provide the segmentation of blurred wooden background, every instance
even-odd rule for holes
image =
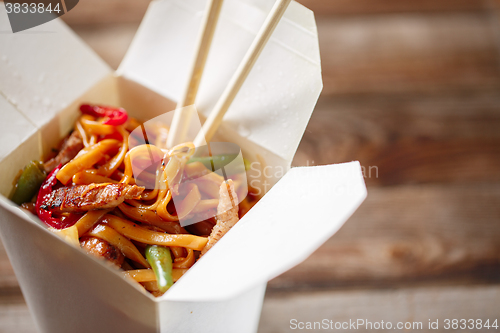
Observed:
[[[500,0],[301,0],[303,4],[316,12],[323,68],[324,90],[296,155],[295,165],[333,163],[359,160],[366,169],[369,197],[344,227],[305,262],[269,283],[259,333],[289,332],[289,319],[312,321],[326,318],[338,321],[361,318],[376,321],[420,321],[470,318],[495,320],[500,306]],[[78,7],[63,18],[103,59],[116,69],[124,54],[148,5],[149,0],[80,0]],[[5,253],[0,251],[0,332],[34,332],[34,327]]]

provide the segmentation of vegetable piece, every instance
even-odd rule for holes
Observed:
[[[63,218],[59,219],[52,216],[53,211],[43,209],[42,207],[51,195],[53,187],[56,185],[57,181],[56,175],[61,169],[62,165],[60,164],[50,173],[42,184],[38,193],[36,204],[36,209],[38,217],[47,225],[56,229],[62,229],[67,228],[74,225],[78,220],[81,216],[80,215],[72,214]]]
[[[155,274],[158,285],[159,290],[162,292],[166,292],[173,284],[172,270],[173,266],[170,250],[166,247],[155,245],[150,245],[146,247],[145,253],[147,261],[148,261]]]
[[[28,202],[33,198],[43,182],[46,178],[46,174],[43,170],[43,164],[38,161],[30,161],[25,167],[20,177],[17,182],[14,193],[11,198],[12,201],[19,205],[23,203]]]
[[[96,117],[105,117],[103,124],[107,125],[116,126],[123,125],[127,121],[128,117],[127,111],[122,108],[117,108],[111,107],[84,104],[80,106],[80,110],[82,113],[90,115]]]

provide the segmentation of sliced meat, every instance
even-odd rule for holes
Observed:
[[[135,199],[139,198],[145,188],[134,185],[105,183],[101,184],[80,185],[71,187],[65,187],[52,191],[49,198],[44,203],[41,207],[46,210],[54,210],[60,212],[84,212],[90,210],[103,209],[107,209],[115,207],[122,203],[126,199]]]
[[[107,260],[120,267],[124,261],[124,256],[121,251],[106,241],[100,239],[95,237],[85,236],[80,239],[80,243],[81,247],[89,253],[98,257],[103,258]]]
[[[75,157],[78,153],[84,146],[83,141],[80,135],[77,131],[74,131],[63,144],[57,156],[51,159],[44,164],[44,168],[47,173],[51,172],[54,169],[60,164],[65,164]]]
[[[239,221],[238,210],[239,210],[238,203],[238,198],[234,188],[234,184],[232,180],[227,180],[221,184],[219,192],[219,203],[217,209],[216,225],[213,228],[206,245],[201,252],[201,255],[205,254],[213,246]]]

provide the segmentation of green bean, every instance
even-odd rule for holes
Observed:
[[[173,264],[172,259],[169,248],[167,247],[155,245],[148,245],[145,250],[146,258],[154,272],[157,280],[158,287],[161,292],[165,292],[173,285],[172,268]]]
[[[19,205],[26,202],[29,202],[37,192],[42,184],[46,177],[46,174],[43,170],[43,164],[38,161],[31,161],[25,167],[22,173],[17,182],[13,195],[11,196],[11,200]]]

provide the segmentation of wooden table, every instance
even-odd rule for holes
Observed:
[[[429,321],[440,320],[440,331],[444,331],[443,319],[500,319],[500,205],[500,1],[462,0],[303,0],[304,4],[314,10],[317,15],[325,87],[295,158],[294,165],[337,163],[358,159],[365,168],[369,198],[339,232],[303,263],[269,283],[259,330],[263,333],[289,332],[291,318],[300,321],[320,321],[325,318],[340,322],[361,319],[373,322],[422,322],[425,331]],[[113,67],[117,67],[133,36],[149,0],[81,0],[78,8],[64,17],[74,30]],[[0,332],[35,332],[34,326],[5,253],[0,251]]]

